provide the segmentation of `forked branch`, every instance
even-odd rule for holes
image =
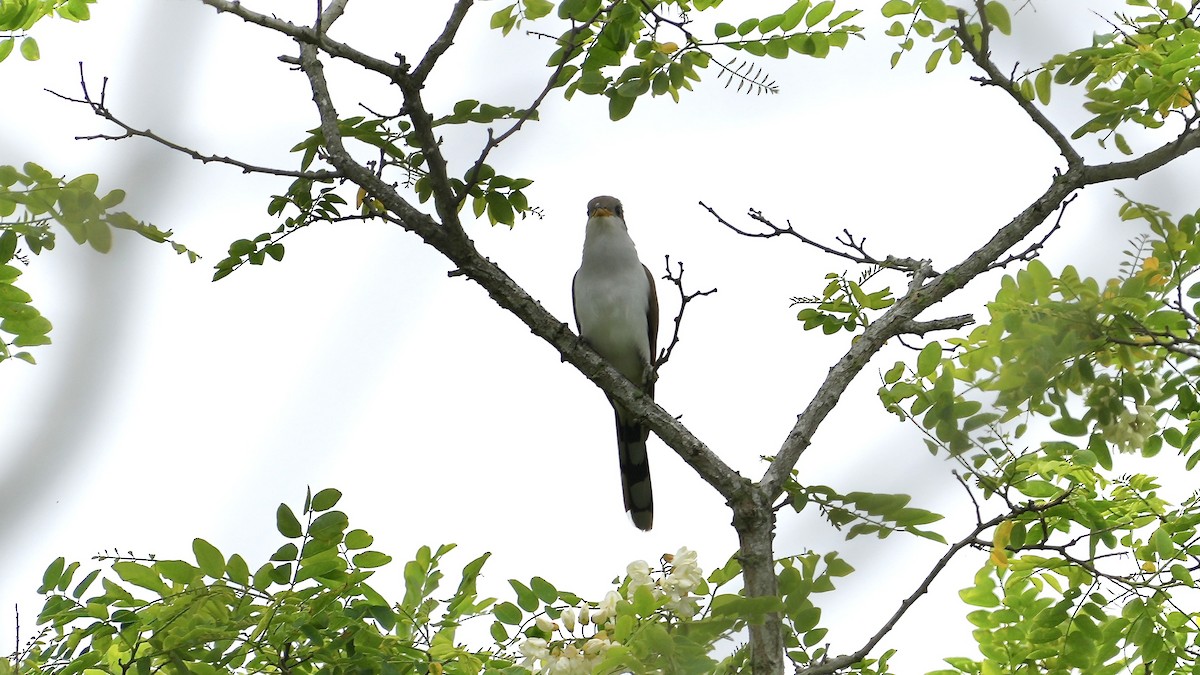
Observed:
[[[716,287],[706,291],[696,291],[688,294],[684,289],[683,282],[684,267],[682,262],[677,262],[677,272],[672,271],[668,254],[665,258],[666,274],[661,278],[671,282],[677,289],[680,299],[680,308],[674,319],[674,326],[672,338],[667,347],[661,350],[654,364],[654,368],[656,372],[668,361],[675,347],[680,340],[680,334],[682,318],[688,303],[700,297],[717,293]]]
[[[301,171],[260,166],[225,156],[203,154],[193,149],[174,142],[148,129],[136,128],[117,117],[106,105],[107,77],[103,78],[99,96],[95,97],[90,93],[84,73],[84,65],[81,61],[79,65],[81,98],[71,97],[49,89],[44,90],[61,99],[74,103],[86,105],[98,116],[117,126],[123,131],[119,134],[97,134],[76,136],[75,140],[121,140],[138,137],[144,138],[204,163],[218,163],[237,167],[245,173],[252,173],[310,179],[316,181],[327,181],[343,177],[340,172],[327,170],[317,171]]]

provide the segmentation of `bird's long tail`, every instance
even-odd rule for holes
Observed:
[[[623,423],[622,416],[617,411],[616,422],[618,441],[620,474],[625,507],[636,527],[645,531],[651,530],[653,522],[653,497],[646,442],[648,437],[649,429],[643,425],[635,423],[627,424]]]

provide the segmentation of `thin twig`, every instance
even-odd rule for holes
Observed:
[[[846,668],[864,659],[881,639],[889,633],[921,596],[927,593],[933,582],[955,555],[963,549],[974,545],[981,533],[1007,520],[1029,512],[1041,512],[1062,504],[1070,495],[1071,491],[1066,491],[1052,499],[1041,504],[1027,504],[995,517],[985,522],[978,523],[971,533],[955,543],[937,562],[914,591],[902,601],[900,607],[891,615],[880,629],[866,641],[863,647],[853,653],[832,658],[811,667],[797,670],[797,675],[828,675]]]
[[[669,359],[675,347],[680,340],[681,324],[684,312],[688,303],[699,297],[710,295],[718,292],[716,287],[706,291],[697,291],[689,294],[685,292],[683,285],[684,266],[682,262],[677,262],[678,273],[673,273],[671,269],[669,254],[665,258],[666,274],[661,278],[672,282],[677,289],[680,297],[680,308],[674,319],[674,327],[672,339],[666,348],[661,351],[654,364],[654,369],[656,373]]]
[[[810,246],[829,254],[849,260],[859,264],[870,265],[901,271],[912,274],[928,267],[929,261],[889,255],[881,259],[867,254],[863,247],[866,238],[857,239],[847,230],[843,230],[845,239],[840,235],[836,238],[839,243],[855,252],[851,253],[820,243],[806,236],[795,229],[789,220],[786,227],[776,225],[758,210],[749,208],[748,213],[750,218],[769,228],[764,232],[754,232],[742,229],[729,222],[704,202],[699,202],[700,206],[707,210],[718,222],[738,234],[752,238],[772,238],[782,236],[791,236]],[[938,276],[937,272],[930,269],[924,272],[926,279]]]
[[[82,98],[74,98],[49,89],[44,90],[63,100],[89,106],[96,115],[120,127],[124,133],[118,135],[106,134],[97,134],[76,136],[75,140],[121,140],[137,137],[145,138],[204,163],[218,163],[237,167],[245,173],[252,173],[309,179],[316,181],[328,181],[343,177],[340,172],[327,170],[317,171],[300,171],[260,166],[247,163],[227,156],[207,155],[169,140],[147,129],[135,128],[116,117],[106,105],[105,101],[107,78],[103,78],[102,90],[99,99],[93,98],[88,89],[84,73],[84,64],[79,63]]]
[[[1018,254],[1013,254],[990,265],[988,269],[1005,268],[1008,264],[1019,261],[1027,262],[1036,258],[1049,239],[1061,228],[1062,220],[1068,206],[1076,199],[1077,195],[1072,195],[1058,207],[1058,214],[1054,224],[1048,232],[1040,239]]]

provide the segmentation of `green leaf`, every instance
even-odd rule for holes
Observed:
[[[944,50],[942,49],[938,49],[931,52],[925,64],[925,71],[928,73],[932,73],[936,68]]]
[[[0,62],[7,58],[12,51],[15,44],[15,39],[11,37],[0,41]]]
[[[341,492],[333,488],[327,488],[320,491],[312,497],[311,507],[312,511],[317,512],[327,511],[335,506],[342,496]]]
[[[934,373],[941,360],[942,348],[939,342],[935,341],[929,343],[923,348],[918,356],[917,363],[917,375],[920,377],[927,377]]]
[[[508,584],[513,588],[517,595],[517,604],[526,611],[531,612],[536,611],[540,605],[537,595],[528,587],[518,580],[510,579]]]
[[[727,23],[717,23],[714,29],[715,36],[719,39],[730,36],[737,32],[737,28],[732,25]]]
[[[201,538],[194,538],[193,543],[193,553],[202,572],[210,578],[219,579],[223,577],[225,569],[225,559],[217,548]]]
[[[834,0],[825,0],[812,7],[807,14],[805,18],[805,23],[807,27],[811,28],[824,19],[832,12],[835,4]]]
[[[557,590],[551,583],[540,577],[536,576],[531,579],[530,588],[532,591],[544,604],[549,605],[557,601],[559,596]]]
[[[1052,76],[1050,70],[1044,69],[1035,76],[1034,85],[1035,92],[1038,100],[1042,105],[1049,105],[1051,98]]]
[[[200,574],[200,570],[196,567],[185,561],[179,560],[163,560],[155,562],[154,567],[162,577],[175,582],[187,584],[196,579]]]
[[[517,606],[509,602],[502,602],[496,606],[493,612],[493,616],[499,621],[505,624],[512,625],[518,625],[522,622],[523,614]]]
[[[1088,434],[1088,425],[1086,421],[1063,417],[1050,421],[1050,427],[1055,431],[1066,436],[1083,436]]]
[[[168,589],[157,572],[146,566],[132,561],[119,561],[112,564],[113,569],[122,580],[135,585],[155,592],[161,595],[167,593]]]
[[[881,11],[884,17],[891,17],[903,14],[911,14],[913,11],[913,6],[908,2],[904,0],[889,0],[883,4]]]
[[[301,537],[303,533],[301,525],[293,512],[287,504],[281,503],[277,509],[276,520],[277,529],[283,537],[292,538],[297,538]]]
[[[353,556],[353,561],[356,566],[362,568],[373,568],[383,566],[391,562],[392,557],[377,551],[366,551]]]
[[[1115,133],[1115,142],[1116,146],[1121,153],[1128,156],[1133,154],[1133,152],[1124,136],[1120,133]]]
[[[549,0],[522,0],[525,7],[525,15],[527,19],[534,20],[548,15],[554,8],[554,3]]]
[[[341,542],[342,534],[348,525],[348,517],[341,511],[328,511],[314,519],[309,528],[309,535],[315,539],[323,539]]]
[[[499,224],[512,225],[515,219],[515,215],[509,200],[501,192],[491,191],[486,194],[487,210],[490,220]]]
[[[38,589],[38,593],[46,593],[57,586],[65,568],[65,558],[60,556],[53,561],[44,571],[42,584]]]
[[[1008,10],[1004,4],[998,0],[991,0],[985,4],[985,14],[991,25],[1005,35],[1011,35],[1011,19]]]
[[[360,529],[356,529],[347,533],[344,539],[344,543],[348,549],[353,550],[363,549],[372,545],[374,540],[372,536],[364,530]]]
[[[637,99],[634,97],[628,97],[613,94],[609,100],[609,116],[611,121],[618,121],[629,115]]]
[[[21,41],[20,52],[22,57],[29,61],[37,61],[40,57],[40,52],[36,40],[32,37],[26,37]]]

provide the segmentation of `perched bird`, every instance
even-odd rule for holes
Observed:
[[[654,386],[653,366],[657,340],[659,311],[653,275],[640,261],[625,223],[623,205],[614,196],[598,196],[589,201],[581,266],[573,279],[573,307],[579,335],[601,356],[649,396],[653,398]],[[650,530],[653,522],[653,499],[646,444],[650,429],[639,422],[618,403],[609,397],[615,412],[620,471],[625,507],[635,525],[642,530]]]

